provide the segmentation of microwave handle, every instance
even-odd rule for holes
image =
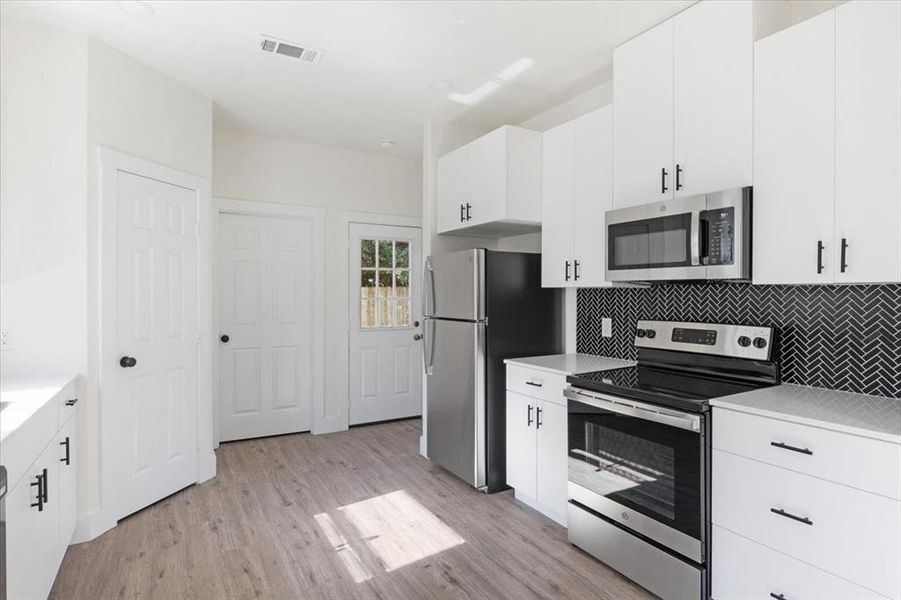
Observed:
[[[701,265],[700,254],[700,243],[701,239],[700,220],[700,211],[695,210],[691,212],[691,218],[690,229],[691,233],[690,238],[691,250],[691,265]]]

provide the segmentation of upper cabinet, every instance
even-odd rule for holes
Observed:
[[[901,282],[901,4],[894,2],[853,1],[756,42],[755,125],[754,256],[753,279],[760,284]]]
[[[605,239],[604,215],[612,206],[612,107],[606,106],[543,133],[542,190],[542,287],[595,287],[608,285],[604,279]]]
[[[438,159],[437,226],[439,233],[452,233],[498,237],[538,231],[540,227],[541,179],[541,133],[512,126],[503,126]]]
[[[752,185],[753,34],[754,18],[752,1],[716,2],[707,0],[699,3],[663,23],[616,48],[614,55],[614,207],[619,208]]]

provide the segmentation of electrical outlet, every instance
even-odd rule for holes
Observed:
[[[11,350],[11,339],[10,334],[8,329],[4,328],[0,330],[0,351]]]
[[[612,337],[612,318],[602,318],[602,337],[608,337],[606,338]]]

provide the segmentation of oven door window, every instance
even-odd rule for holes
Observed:
[[[611,412],[573,400],[569,404],[568,435],[569,445],[568,462],[569,480],[595,493],[632,509],[697,539],[701,537],[701,437],[698,433]]]
[[[680,214],[608,225],[608,244],[609,270],[615,270],[691,266],[691,213]]]

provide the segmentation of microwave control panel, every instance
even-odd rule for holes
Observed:
[[[729,265],[734,263],[735,223],[734,207],[725,207],[718,209],[709,210],[701,212],[701,219],[707,222],[707,232],[704,265]]]

